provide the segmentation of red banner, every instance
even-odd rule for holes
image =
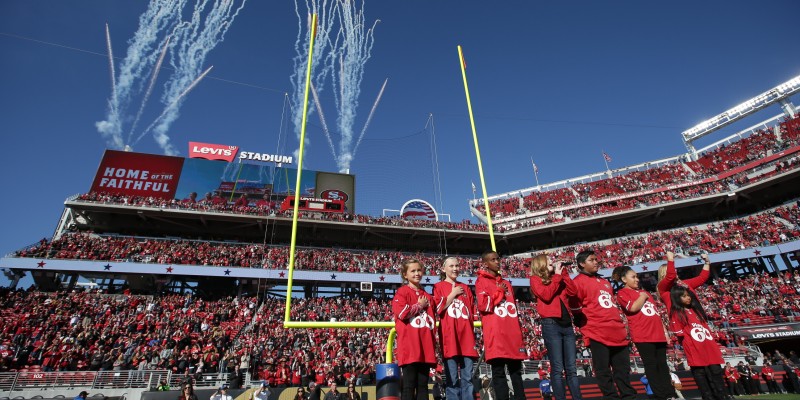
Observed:
[[[153,197],[171,199],[175,198],[175,193],[183,165],[183,158],[157,155],[107,150],[101,162],[90,191],[131,196]]]
[[[233,161],[238,151],[238,146],[221,145],[196,142],[189,142],[189,158],[201,158],[209,160],[221,160],[229,162]]]

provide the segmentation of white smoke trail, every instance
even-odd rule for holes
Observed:
[[[113,53],[110,35],[109,25],[106,23],[105,28],[107,47],[107,51],[109,59],[109,66],[111,82],[111,98],[109,101],[109,114],[116,115],[116,107],[118,103],[117,98],[117,94],[114,61]],[[121,137],[122,136],[115,133],[113,124],[105,124],[101,130],[98,124],[98,129],[112,147],[117,148],[121,148],[123,144]]]
[[[207,72],[196,79],[202,68],[208,53],[224,40],[225,35],[235,18],[245,5],[246,0],[242,0],[239,6],[235,7],[236,0],[197,0],[190,21],[184,21],[176,27],[174,35],[175,39],[171,51],[170,63],[174,70],[173,74],[165,85],[164,93],[161,99],[162,103],[167,106],[153,129],[154,138],[165,154],[172,155],[178,154],[176,150],[172,145],[167,133],[172,123],[178,118],[180,107],[184,99],[185,94],[194,87]],[[210,3],[210,9],[206,10]]]
[[[180,19],[181,11],[187,0],[152,0],[144,13],[140,16],[138,29],[130,40],[126,56],[120,65],[119,76],[112,85],[112,92],[105,120],[96,122],[96,127],[112,148],[121,149],[125,146],[122,136],[123,113],[127,108],[133,93],[141,89],[141,79],[143,72],[155,62],[158,54],[155,50],[161,33],[171,29]]]
[[[318,112],[320,121],[325,135],[331,150],[332,154],[335,160],[337,158],[335,148],[326,122],[322,108],[315,85],[311,84],[311,91],[314,102]]]
[[[133,134],[143,113],[145,107],[152,93],[154,87],[166,54],[171,37],[172,36],[167,36],[166,40],[155,66],[149,83],[138,111],[134,119],[128,134],[128,143],[130,143]]]
[[[175,109],[179,106],[185,96],[200,83],[200,81],[213,69],[213,65],[206,70],[192,82],[191,82],[189,86],[174,99],[172,103],[168,104],[164,110],[140,135],[133,143],[135,145],[155,127],[159,124],[169,115],[175,113]],[[161,146],[167,155],[174,155],[177,153],[170,153],[167,148]],[[169,145],[168,141],[168,137],[166,144]],[[160,141],[158,145],[162,145]],[[158,142],[158,137],[156,137],[156,138]]]
[[[295,44],[295,56],[293,60],[294,71],[290,79],[293,89],[291,98],[293,103],[291,120],[295,128],[296,135],[299,141],[303,106],[306,75],[307,71],[308,49],[310,41],[310,19],[311,14],[317,14],[316,38],[314,44],[311,77],[313,84],[322,91],[328,74],[332,71],[337,52],[338,44],[336,40],[331,40],[333,30],[335,26],[337,10],[339,0],[304,0],[305,9],[301,12],[298,0],[295,0],[295,12],[298,19],[298,33]],[[305,137],[305,146],[310,143],[308,136]],[[294,153],[296,159],[299,155],[297,149]],[[302,26],[305,19],[306,27]]]
[[[337,163],[340,171],[349,170],[353,155],[351,147],[353,136],[353,127],[360,94],[365,65],[371,55],[371,51],[374,41],[373,32],[379,20],[375,21],[371,27],[367,28],[364,13],[364,4],[362,0],[360,10],[355,0],[342,0],[339,7],[339,17],[341,41],[340,60],[341,71],[338,83],[334,74],[334,86],[340,86],[339,96],[335,97],[339,111],[337,122],[341,137],[339,148],[339,156]]]
[[[116,82],[113,51],[111,42],[109,25],[106,22],[105,27],[107,46],[107,51],[109,59],[109,66],[111,82],[111,86],[112,104],[116,104],[116,96],[117,98],[116,89]]]
[[[352,150],[351,159],[355,157],[359,146],[364,136],[374,114],[384,92],[386,85],[388,82],[388,77],[384,82],[371,109],[364,126],[360,133],[360,134],[356,143]]]

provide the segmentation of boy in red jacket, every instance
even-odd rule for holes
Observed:
[[[492,368],[492,385],[498,400],[509,400],[509,388],[506,381],[506,367],[510,377],[514,393],[514,400],[524,400],[525,396],[522,381],[522,360],[526,359],[527,355],[523,341],[513,289],[510,282],[502,278],[500,274],[500,257],[495,251],[487,251],[482,256],[484,267],[478,271],[478,276],[475,286],[477,297],[477,307],[482,317],[482,322],[485,356],[486,361]]]
[[[628,346],[630,342],[625,323],[613,297],[614,292],[608,280],[598,274],[600,264],[593,250],[586,250],[579,253],[575,259],[581,272],[572,280],[575,287],[575,299],[580,305],[580,309],[573,312],[577,321],[585,319],[585,325],[580,328],[584,338],[589,339],[589,345],[592,355],[592,362],[598,384],[604,398],[623,399],[636,399],[636,391],[630,383],[630,359]]]

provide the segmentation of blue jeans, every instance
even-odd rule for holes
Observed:
[[[446,395],[446,400],[472,400],[473,396],[472,373],[474,362],[472,358],[464,356],[457,356],[455,357],[446,359],[444,364]]]
[[[560,326],[551,318],[541,318],[542,334],[551,364],[551,385],[556,400],[566,400],[566,388],[562,375],[566,370],[566,386],[568,386],[573,400],[582,400],[579,381],[577,376],[576,359],[576,337],[572,326],[564,327]]]

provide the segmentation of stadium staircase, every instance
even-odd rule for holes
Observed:
[[[262,303],[254,314],[250,322],[246,325],[241,328],[234,336],[232,342],[233,343],[232,348],[236,348],[239,346],[242,336],[249,332],[254,328],[258,321],[257,317],[263,313],[266,305],[263,301]]]
[[[680,165],[690,176],[695,176],[696,174],[696,172],[690,168],[687,164],[682,162]]]

